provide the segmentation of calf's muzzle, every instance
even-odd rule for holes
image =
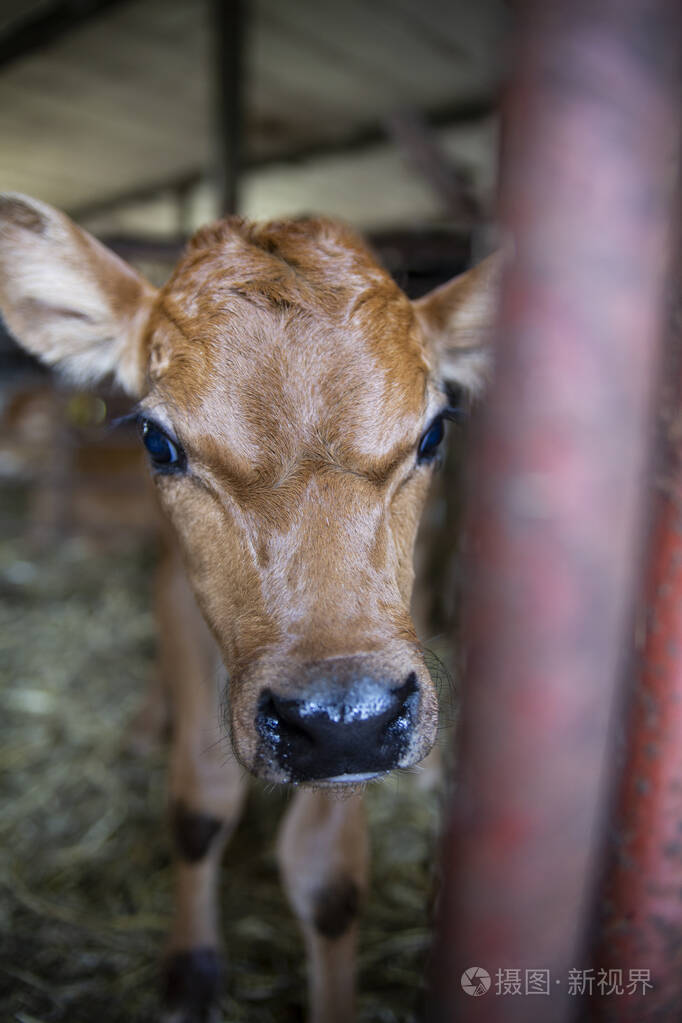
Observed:
[[[323,671],[303,695],[292,696],[279,694],[269,688],[263,689],[259,698],[255,724],[261,741],[261,754],[277,764],[292,782],[360,782],[399,766],[408,750],[418,711],[420,688],[416,673],[412,671],[399,682],[362,675],[343,685],[325,678]]]

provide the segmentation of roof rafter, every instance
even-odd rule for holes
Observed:
[[[62,36],[104,13],[131,0],[61,0],[46,7],[42,7],[14,20],[10,24],[0,35],[0,71],[16,61],[30,55],[54,42]]]

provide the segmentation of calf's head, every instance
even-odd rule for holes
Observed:
[[[18,194],[0,197],[0,309],[9,328],[24,346],[83,385],[111,374],[138,402],[139,423],[162,504],[178,535],[196,597],[221,649],[229,677],[230,724],[236,753],[251,771],[272,781],[330,783],[356,781],[420,761],[434,742],[437,717],[435,690],[422,658],[409,611],[415,533],[448,410],[448,385],[479,387],[485,368],[485,348],[493,317],[497,262],[491,260],[416,302],[409,301],[350,229],[322,219],[255,226],[232,218],[198,232],[166,286],[156,291],[118,258],[52,208]]]

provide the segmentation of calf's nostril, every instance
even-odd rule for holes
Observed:
[[[398,710],[398,713],[402,713],[407,707],[411,697],[415,695],[418,691],[418,684],[415,672],[411,672],[403,684],[392,691],[392,695],[395,699]]]
[[[401,686],[392,690],[391,695],[394,701],[386,719],[381,735],[382,741],[397,739],[400,733],[408,731],[412,726],[414,705],[417,699],[418,685],[415,673],[413,671]]]
[[[259,733],[266,738],[273,746],[277,746],[283,741],[295,742],[312,746],[315,742],[314,737],[302,721],[297,701],[278,697],[267,689],[262,695],[259,704],[256,722]]]
[[[306,740],[312,745],[315,741],[310,729],[306,727],[298,702],[293,700],[284,700],[272,695],[271,699],[274,711],[279,720],[280,728],[284,734],[301,739]]]

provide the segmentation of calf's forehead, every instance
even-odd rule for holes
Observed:
[[[389,433],[424,415],[428,362],[411,303],[351,231],[322,220],[257,227],[232,220],[199,234],[157,300],[149,330],[149,376],[154,393],[189,417],[215,415],[227,409],[252,428],[270,418],[292,424],[325,416],[340,428],[381,421]]]

